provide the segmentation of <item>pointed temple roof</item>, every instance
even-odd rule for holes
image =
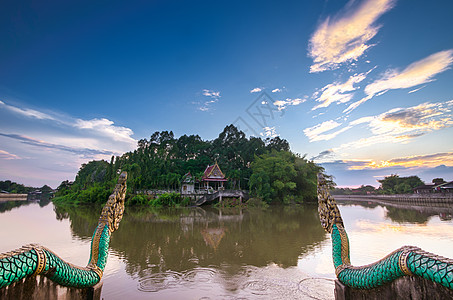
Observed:
[[[189,172],[185,174],[182,178],[182,183],[194,184],[192,183],[194,183],[194,179],[190,172],[189,170]]]
[[[217,163],[213,164],[215,165],[207,166],[207,167],[203,175],[202,180],[203,181],[227,181],[227,180],[224,175]]]

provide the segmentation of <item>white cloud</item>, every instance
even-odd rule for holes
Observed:
[[[453,106],[453,100],[445,102],[431,103],[424,103],[416,106],[405,108],[396,108],[376,116],[364,117],[356,120],[349,123],[349,126],[354,126],[365,123],[373,135],[359,140],[344,144],[335,150],[343,149],[347,148],[354,149],[365,147],[381,143],[407,143],[412,139],[426,134],[433,131],[453,126],[453,117],[450,110]]]
[[[278,100],[273,103],[278,109],[280,111],[284,109],[288,106],[295,106],[305,102],[306,100],[307,99],[297,98],[293,99],[289,98],[286,98],[286,100]]]
[[[355,1],[349,1],[343,13],[332,18],[329,17],[321,23],[309,41],[309,56],[313,58],[313,64],[310,68],[310,72],[319,72],[338,68],[340,64],[356,60],[363,55],[366,50],[374,45],[367,44],[378,32],[381,26],[375,24],[379,17],[393,7],[394,0],[364,0],[361,4],[355,5]]]
[[[338,152],[342,149],[356,149],[370,146],[382,143],[407,143],[413,139],[426,134],[430,132],[453,126],[453,118],[451,111],[453,104],[453,100],[445,102],[431,103],[424,103],[416,106],[405,108],[396,108],[375,116],[362,117],[356,120],[352,121],[346,126],[336,131],[328,132],[341,126],[342,124],[332,120],[327,121],[309,128],[303,130],[304,134],[308,137],[310,142],[328,140],[332,139],[355,126],[363,124],[371,131],[372,135],[347,143],[341,145],[332,151]]]
[[[56,185],[70,176],[74,176],[82,163],[95,159],[109,159],[113,155],[119,155],[136,148],[137,142],[133,137],[133,131],[129,128],[115,125],[113,121],[103,118],[98,118],[86,120],[65,115],[63,116],[52,112],[44,113],[38,110],[32,110],[25,107],[15,107],[11,110],[12,106],[2,101],[0,108],[0,119],[7,114],[10,121],[8,127],[1,128],[0,137],[0,144],[9,147],[0,150],[0,158],[7,162],[7,167],[0,168],[0,176],[10,179],[10,174],[21,177],[20,182],[38,182]],[[16,170],[26,170],[27,168],[34,171],[24,172],[19,172]],[[1,109],[3,105],[8,109]]]
[[[219,101],[220,97],[221,99],[220,93],[221,92],[207,89],[203,89],[202,91],[202,95],[210,98],[210,100],[204,101],[197,109],[204,112],[209,111],[213,108],[212,107],[211,105]],[[202,102],[195,102],[196,104],[200,104]]]
[[[314,100],[321,103],[312,108],[313,111],[319,108],[327,107],[333,103],[344,103],[349,102],[352,98],[354,94],[350,93],[358,88],[353,86],[364,80],[366,76],[371,70],[369,72],[352,75],[346,82],[342,83],[337,82],[327,85],[321,89],[321,95]],[[319,93],[318,91],[314,94],[315,98]]]
[[[424,86],[414,89],[408,92],[408,94],[410,94],[418,91],[424,88],[425,87],[427,86],[425,84]]]
[[[136,140],[131,137],[133,135],[133,131],[126,127],[119,126],[115,126],[113,121],[103,118],[101,119],[96,119],[88,120],[76,119],[74,127],[85,130],[89,130],[95,133],[104,136],[102,137],[110,138],[114,141],[118,141],[132,144],[136,145]]]
[[[433,81],[434,76],[450,68],[450,67],[453,62],[453,50],[445,50],[433,54],[423,59],[413,63],[400,72],[397,70],[389,70],[385,72],[381,79],[379,79],[370,84],[365,87],[365,92],[367,96],[356,102],[351,104],[344,112],[347,113],[353,110],[363,103],[369,100],[375,96],[381,95],[389,90],[409,88]]]
[[[351,126],[348,126],[341,129],[335,132],[326,134],[325,133],[342,125],[342,124],[332,120],[330,120],[322,123],[309,128],[307,128],[303,130],[304,134],[308,137],[310,142],[318,141],[327,140],[333,139],[335,137],[339,134],[351,128]]]
[[[202,92],[202,95],[216,99],[220,98],[221,96],[220,97],[220,92],[206,89],[205,88]]]
[[[250,93],[255,93],[260,92],[264,89],[257,87],[255,88],[251,90],[250,89]]]
[[[264,137],[273,138],[278,136],[278,134],[276,132],[276,128],[274,127],[265,127],[263,128],[264,132],[261,132],[260,135]]]
[[[273,88],[272,93],[281,92],[282,92],[282,89],[277,88],[275,89],[274,90]]]

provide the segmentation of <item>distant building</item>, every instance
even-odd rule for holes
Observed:
[[[453,193],[453,181],[449,181],[451,182],[448,182],[438,185],[439,192],[440,191],[444,193]]]
[[[181,194],[191,194],[195,192],[195,186],[194,188],[195,181],[190,172],[190,171],[184,175],[182,179],[181,190]]]
[[[426,185],[421,185],[414,188],[414,193],[419,194],[423,194],[430,193],[434,192],[434,184],[424,184]]]
[[[453,193],[453,181],[447,182],[446,182],[441,178],[435,178],[437,179],[433,179],[433,183],[431,184],[427,184],[419,186],[415,188],[414,189],[414,193],[420,194],[431,193]]]
[[[215,190],[223,190],[224,188],[224,182],[228,182],[224,175],[217,163],[214,163],[216,164],[210,166],[208,165],[203,175],[202,180],[202,184],[203,188],[208,189],[212,188]]]

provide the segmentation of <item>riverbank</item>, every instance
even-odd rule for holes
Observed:
[[[340,200],[369,201],[378,201],[386,203],[398,203],[408,205],[432,206],[436,206],[453,205],[453,194],[442,194],[408,194],[386,195],[332,195],[336,200]]]
[[[1,194],[0,195],[0,202],[15,201],[27,201],[28,194],[17,194],[3,193]]]

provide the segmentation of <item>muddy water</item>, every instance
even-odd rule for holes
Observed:
[[[233,209],[199,208],[139,210],[128,208],[118,230],[112,236],[108,261],[103,280],[102,298],[107,299],[327,299],[333,299],[333,287],[334,271],[331,260],[331,240],[319,224],[316,206],[299,207],[273,207],[266,209]],[[425,250],[453,258],[453,223],[451,219],[451,207],[438,211],[420,209],[398,208],[370,203],[349,203],[339,204],[350,239],[352,264],[359,265],[374,262],[402,245],[417,245]],[[35,203],[16,207],[0,208],[0,251],[5,252],[32,242],[37,242],[52,249],[64,259],[72,263],[84,266],[88,261],[91,236],[98,220],[100,207],[89,207],[66,210],[49,205],[42,207]]]

